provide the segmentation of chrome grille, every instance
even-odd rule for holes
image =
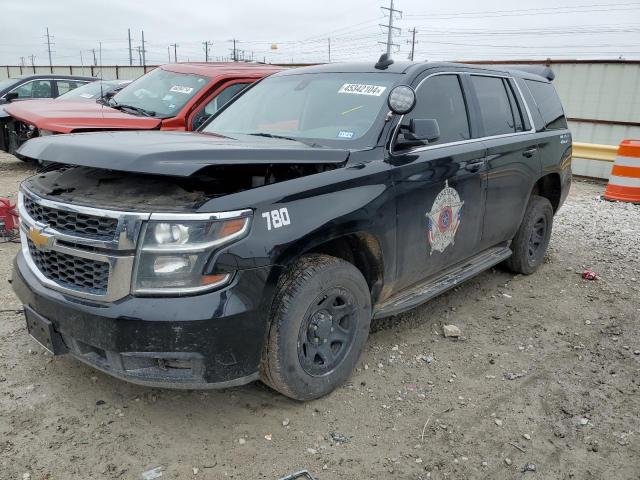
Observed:
[[[71,289],[85,291],[97,295],[103,295],[107,292],[110,268],[108,263],[66,254],[58,251],[40,251],[31,240],[27,240],[30,256],[37,267],[45,277],[56,282],[61,285]]]
[[[30,197],[24,196],[24,207],[31,218],[42,224],[45,224],[62,233],[79,236],[93,238],[109,240],[114,238],[118,225],[118,218],[101,217],[59,209],[51,208],[35,202]]]

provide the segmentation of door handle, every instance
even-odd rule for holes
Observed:
[[[536,153],[538,149],[536,148],[538,147],[532,147],[534,148],[530,148],[524,151],[522,154],[524,157],[529,158],[533,157]]]
[[[485,162],[483,158],[482,160],[478,160],[471,163],[469,163],[463,168],[468,171],[473,173],[477,172],[481,169]]]

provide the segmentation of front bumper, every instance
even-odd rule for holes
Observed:
[[[224,388],[248,383],[258,378],[259,365],[267,327],[269,307],[273,292],[269,279],[273,266],[239,271],[231,285],[219,291],[188,297],[157,297],[149,298],[128,296],[114,303],[97,303],[65,295],[44,286],[29,269],[21,251],[15,259],[12,282],[14,290],[24,305],[50,322],[56,335],[60,335],[65,346],[74,357],[106,373],[131,382],[149,386],[192,389],[205,388]]]

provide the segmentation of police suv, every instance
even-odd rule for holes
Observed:
[[[288,397],[306,401],[329,393],[347,379],[357,363],[368,335],[371,319],[395,315],[412,308],[494,265],[503,264],[515,273],[532,274],[543,262],[555,215],[568,194],[571,178],[571,137],[561,103],[550,81],[553,72],[544,67],[490,67],[441,63],[395,63],[384,55],[378,63],[331,64],[283,71],[258,82],[219,111],[196,133],[162,131],[89,133],[32,139],[18,153],[49,164],[47,169],[22,183],[19,200],[22,248],[15,261],[13,287],[24,304],[29,334],[55,354],[68,353],[104,372],[138,384],[184,388],[222,388],[260,380]]]

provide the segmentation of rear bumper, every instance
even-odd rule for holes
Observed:
[[[131,382],[149,386],[192,389],[203,388],[224,388],[248,383],[258,378],[260,359],[267,328],[269,305],[273,293],[268,281],[272,267],[244,270],[238,272],[232,284],[223,290],[190,297],[143,298],[130,296],[111,304],[98,304],[67,296],[43,286],[31,272],[20,252],[15,260],[12,282],[14,290],[24,305],[53,324],[54,335],[59,335],[71,355],[106,373]]]

